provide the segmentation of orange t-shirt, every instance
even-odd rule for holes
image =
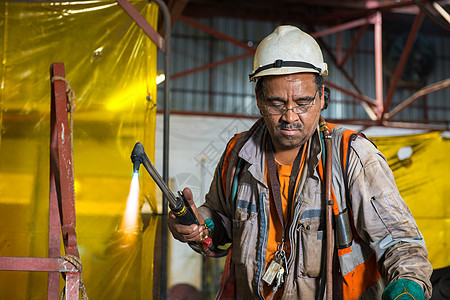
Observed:
[[[270,211],[270,220],[268,241],[266,259],[266,270],[273,259],[277,250],[278,244],[281,242],[283,229],[277,212],[272,193],[269,193]],[[293,164],[289,165],[282,165],[277,162],[276,163],[280,185],[280,192],[282,200],[283,214],[285,224],[287,221],[287,209],[288,201],[289,179],[292,170]],[[268,286],[264,281],[263,286],[263,295],[265,299],[269,299],[272,292],[273,286]],[[296,183],[296,190],[304,164],[305,157],[304,152],[305,154],[306,144],[303,148],[303,152]],[[286,251],[285,249],[287,260],[290,255],[290,245],[288,236],[285,237]],[[275,294],[274,299],[281,298],[283,290],[282,286]],[[266,182],[270,185],[270,177],[266,166],[265,173]],[[291,224],[287,224],[288,227]],[[295,200],[295,193],[294,198]]]

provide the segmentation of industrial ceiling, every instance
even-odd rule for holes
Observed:
[[[450,31],[450,1],[404,0],[381,0],[377,1],[369,0],[345,0],[337,1],[317,0],[313,1],[301,0],[248,0],[244,1],[232,0],[228,1],[218,0],[164,0],[170,12],[172,26],[177,22],[181,21],[235,44],[239,47],[246,48],[240,41],[225,35],[194,20],[201,18],[223,18],[266,21],[290,24],[301,24],[318,40],[322,47],[329,54],[333,55],[334,49],[340,49],[341,45],[327,46],[320,38],[321,36],[350,29],[360,28],[358,35],[362,35],[369,26],[374,31],[375,39],[375,61],[381,57],[381,44],[382,34],[387,32],[392,33],[409,32],[408,39],[398,52],[400,60],[392,72],[386,91],[383,93],[383,77],[381,69],[381,58],[379,62],[380,67],[376,76],[377,98],[369,98],[362,93],[354,83],[352,91],[327,82],[327,85],[348,95],[361,102],[372,120],[366,123],[368,127],[374,125],[408,127],[417,127],[417,125],[405,124],[394,124],[392,117],[424,95],[450,87],[450,78],[417,88],[416,92],[402,103],[394,108],[391,102],[403,71],[418,33],[427,34],[448,38]],[[434,125],[427,124],[418,126],[427,129],[448,129],[450,121],[446,120],[426,120],[422,123],[433,121]],[[351,83],[352,75],[346,73],[341,56],[332,59]],[[182,76],[219,65],[216,63],[184,72]],[[160,22],[159,32],[164,36],[164,24]],[[343,61],[352,53],[349,48]],[[359,38],[355,37],[354,44],[357,44]],[[252,49],[247,49],[250,55]]]

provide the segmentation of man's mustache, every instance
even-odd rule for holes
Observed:
[[[303,127],[301,123],[281,123],[283,124],[279,124],[278,127],[281,130],[299,130]]]

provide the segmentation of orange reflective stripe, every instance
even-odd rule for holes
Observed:
[[[357,299],[364,293],[366,289],[370,287],[374,284],[381,278],[381,276],[378,270],[375,254],[372,254],[370,258],[363,263],[356,266],[354,270],[343,276],[343,291],[344,299]],[[358,132],[351,130],[345,130],[342,134],[342,170],[346,173],[347,154],[348,154],[350,144],[349,143],[351,136]],[[347,205],[350,215],[350,220],[354,243],[358,243],[359,236],[353,223],[353,213],[351,207]],[[332,189],[333,211],[335,215],[339,215],[339,209],[337,204],[335,195]],[[338,257],[352,252],[351,246],[343,249],[338,249]],[[322,159],[319,162],[319,173],[323,183],[324,181],[324,169]],[[327,122],[329,130],[339,126]]]
[[[338,256],[342,256],[342,255],[352,252],[352,249],[350,245],[349,247],[341,249],[338,249]]]
[[[357,299],[363,294],[366,289],[370,287],[377,282],[382,277],[378,271],[374,253],[369,259],[360,265],[356,266],[354,270],[343,276],[343,291],[344,299]]]
[[[332,123],[327,122],[327,126],[330,132],[333,128],[338,127],[340,126]]]

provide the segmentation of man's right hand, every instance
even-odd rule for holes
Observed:
[[[168,226],[174,238],[182,242],[194,242],[201,241],[203,236],[204,227],[194,224],[188,226],[182,225],[176,217],[172,210],[169,214],[168,222]],[[191,191],[188,187],[183,190],[183,193],[197,218],[200,224],[204,224],[205,222],[202,216],[198,214],[198,212],[193,200],[193,196]]]

